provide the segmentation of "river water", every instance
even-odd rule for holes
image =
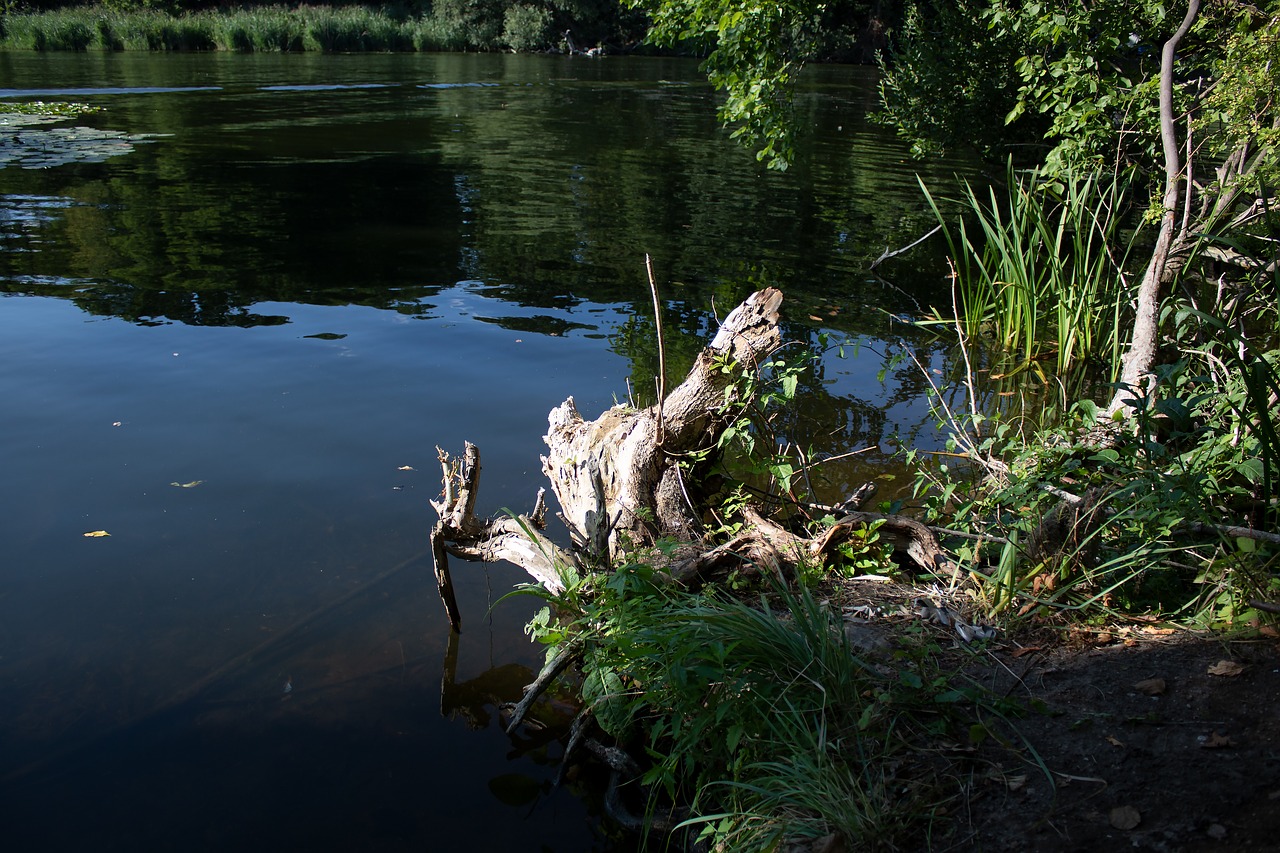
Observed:
[[[651,395],[658,358],[643,256],[650,253],[663,292],[671,375],[677,379],[722,313],[760,285],[784,289],[788,336],[803,340],[826,328],[858,344],[810,382],[792,433],[823,455],[873,449],[824,468],[815,487],[829,497],[891,470],[892,435],[933,441],[920,371],[882,359],[905,335],[931,369],[948,370],[941,349],[890,315],[914,315],[943,299],[940,257],[925,250],[878,279],[869,262],[928,229],[913,164],[893,136],[868,124],[875,79],[866,69],[816,68],[807,76],[798,107],[806,131],[797,163],[786,175],[766,172],[716,125],[713,96],[690,61],[509,56],[196,56],[0,53],[0,101],[77,100],[103,109],[64,125],[88,128],[77,160],[29,129],[10,131],[0,181],[0,451],[4,496],[0,535],[0,843],[10,850],[618,850],[626,846],[599,816],[591,778],[552,789],[568,705],[543,708],[548,730],[503,734],[496,705],[517,699],[540,659],[520,630],[537,605],[528,597],[497,601],[524,577],[511,566],[454,566],[465,632],[451,638],[434,586],[426,542],[439,481],[436,445],[457,454],[468,439],[483,451],[482,513],[532,505],[547,412],[571,393],[588,418],[629,395]],[[959,165],[932,163],[925,179],[943,183]]]

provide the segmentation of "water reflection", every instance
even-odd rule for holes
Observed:
[[[642,257],[651,253],[662,288],[670,379],[681,375],[721,316],[755,288],[784,288],[787,338],[813,344],[822,330],[853,338],[859,351],[828,359],[806,384],[787,434],[824,455],[872,446],[874,452],[819,468],[815,485],[831,496],[884,473],[890,436],[930,430],[920,372],[884,360],[907,337],[930,370],[949,371],[945,347],[890,317],[930,303],[941,277],[899,264],[892,288],[865,269],[885,248],[915,239],[927,214],[894,141],[864,124],[870,80],[851,70],[818,70],[800,104],[816,130],[788,175],[766,174],[716,126],[712,96],[692,63],[656,60],[574,63],[552,57],[0,55],[0,73],[10,85],[36,88],[53,79],[107,109],[76,121],[153,140],[107,162],[0,172],[0,463],[5,472],[6,512],[0,519],[0,798],[11,808],[14,849],[136,848],[610,849],[584,804],[549,786],[571,703],[540,708],[542,730],[503,734],[498,706],[515,698],[541,661],[520,632],[531,605],[493,599],[524,578],[512,566],[458,573],[460,609],[493,621],[461,642],[449,636],[422,553],[439,484],[435,449],[475,441],[486,454],[481,514],[533,500],[547,412],[571,393],[586,416],[653,389],[658,353]]]

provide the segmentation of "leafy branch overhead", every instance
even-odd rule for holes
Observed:
[[[798,0],[765,3],[760,0],[625,0],[630,7],[648,12],[651,20],[648,41],[665,48],[686,48],[704,57],[703,68],[711,82],[726,96],[718,112],[724,123],[733,126],[732,137],[757,150],[757,158],[773,169],[786,169],[794,157],[794,142],[797,131],[793,97],[795,85],[807,60],[839,50],[841,41],[848,40],[847,19],[865,19],[869,3],[827,3]]]

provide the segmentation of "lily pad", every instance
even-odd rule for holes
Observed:
[[[121,131],[99,129],[84,126],[44,127],[66,119],[58,116],[0,112],[0,168],[13,165],[26,169],[43,169],[75,163],[94,163],[132,152],[138,143],[149,141],[150,137],[144,134],[127,134]]]

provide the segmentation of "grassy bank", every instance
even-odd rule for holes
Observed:
[[[9,14],[0,19],[0,49],[50,51],[104,51],[361,52],[387,52],[489,50],[545,51],[562,49],[564,26],[578,24],[574,32],[623,35],[615,23],[558,21],[549,12],[522,5],[511,6],[500,15],[483,16],[464,3],[436,3],[430,13],[410,15],[360,6],[266,6],[242,9],[202,11],[178,15],[151,10],[119,11],[94,6]]]
[[[691,593],[671,586],[645,564],[635,563],[620,568],[605,581],[599,574],[578,582],[564,596],[550,599],[560,619],[547,610],[530,627],[534,636],[581,659],[582,724],[592,722],[637,761],[619,772],[621,788],[613,799],[613,817],[651,832],[647,849],[662,849],[670,832],[690,849],[693,836],[713,850],[905,849],[930,834],[956,790],[948,762],[938,761],[932,742],[979,743],[988,733],[983,721],[1003,713],[980,687],[959,674],[943,672],[938,643],[922,630],[904,632],[895,648],[869,646],[845,626],[847,597],[839,585],[821,587],[822,601],[803,585],[793,590],[775,583],[762,595],[736,596],[717,589]]]

